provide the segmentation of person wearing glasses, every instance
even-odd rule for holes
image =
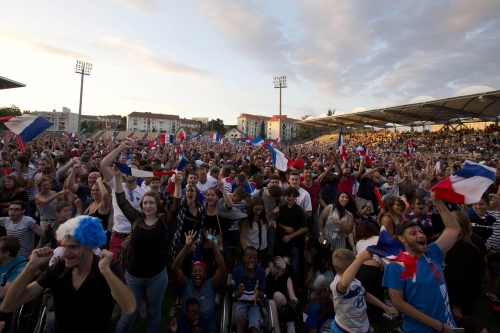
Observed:
[[[24,215],[26,207],[25,202],[18,200],[11,202],[7,217],[0,218],[0,225],[6,228],[7,235],[19,237],[20,246],[19,255],[27,259],[34,249],[35,233],[40,237],[42,237],[44,233],[43,229],[38,225],[36,224],[35,220],[30,217]]]

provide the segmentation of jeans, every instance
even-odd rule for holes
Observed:
[[[132,291],[136,299],[137,306],[135,312],[131,315],[126,315],[122,312],[120,319],[117,325],[116,332],[121,333],[130,332],[131,329],[136,319],[144,297],[146,301],[147,317],[147,333],[159,332],[161,317],[161,306],[168,283],[168,276],[165,268],[160,274],[150,278],[143,278],[135,277],[126,272],[125,273],[125,277],[127,285]]]
[[[291,246],[288,251],[290,258],[290,262],[292,270],[292,277],[294,288],[297,289],[301,286],[304,279],[304,272],[305,260],[303,252],[303,249],[297,246]]]

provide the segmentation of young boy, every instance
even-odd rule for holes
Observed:
[[[57,248],[58,246],[56,238],[55,239],[56,232],[60,225],[71,218],[73,210],[71,204],[67,201],[61,201],[56,204],[56,215],[58,218],[58,220],[50,225],[48,223],[45,227],[44,234],[42,237],[42,244],[46,244],[53,249]]]
[[[236,307],[237,327],[237,332],[241,333],[245,332],[245,325],[248,319],[248,326],[251,333],[258,333],[262,319],[259,307],[256,300],[264,298],[264,294],[266,287],[266,281],[265,272],[263,268],[257,266],[258,254],[256,248],[252,246],[247,246],[244,252],[243,261],[243,265],[235,267],[233,271],[233,297],[237,299]]]
[[[386,197],[391,196],[398,197],[399,195],[399,186],[395,184],[394,183],[394,176],[392,175],[388,175],[387,178],[387,183],[383,184],[380,189],[385,193],[383,199]]]
[[[355,276],[363,262],[372,258],[372,254],[364,250],[356,259],[352,251],[345,249],[339,249],[334,252],[332,256],[332,260],[334,268],[337,274],[334,279],[330,287],[332,291],[335,311],[335,319],[331,327],[331,333],[341,333],[345,332],[358,333],[365,333],[370,330],[370,326],[367,314],[367,309],[365,300],[370,303],[383,309],[389,315],[394,317],[397,316],[397,310],[384,304],[378,299],[365,291],[359,280],[355,279]]]
[[[170,329],[172,333],[206,333],[211,332],[206,322],[201,318],[200,313],[200,303],[196,298],[192,297],[186,301],[185,312],[181,318],[177,319],[173,318],[170,323]]]

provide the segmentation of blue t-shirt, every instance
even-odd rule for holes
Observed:
[[[335,312],[330,313],[324,317],[323,318],[319,318],[319,314],[321,305],[319,301],[312,303],[309,307],[309,313],[307,318],[305,322],[306,328],[306,332],[309,332],[310,329],[315,329],[319,332],[321,332],[321,329],[326,322],[328,321],[332,321],[335,317]]]
[[[403,299],[415,308],[431,317],[449,325],[453,328],[456,327],[451,310],[447,289],[442,269],[442,264],[445,258],[441,250],[435,243],[431,243],[428,247],[428,252],[421,256],[417,262],[417,269],[415,283],[411,279],[401,280],[400,275],[405,268],[398,263],[393,262],[386,266],[382,286],[404,292]],[[418,332],[424,332],[435,333],[434,329],[420,322],[415,320],[403,313],[403,330],[405,333]]]
[[[213,287],[211,278],[205,281],[202,286],[199,293],[197,292],[191,279],[186,278],[184,286],[182,287],[181,294],[183,309],[183,314],[185,311],[185,305],[187,300],[192,297],[198,299],[200,306],[200,316],[207,324],[210,329],[210,333],[217,333],[216,322],[216,306],[215,301],[216,295],[216,291]]]
[[[253,278],[249,278],[246,273],[243,265],[241,266],[237,266],[233,271],[233,290],[237,290],[239,286],[242,282],[245,287],[245,291],[243,295],[238,300],[253,301],[254,299],[254,287],[257,286],[259,291],[265,292],[266,288],[266,281],[265,272],[262,267],[257,267]]]
[[[18,254],[10,263],[4,266],[0,266],[0,283],[5,283],[9,282],[12,283],[16,277],[20,274],[26,265],[27,263],[26,259]],[[10,275],[6,276],[7,272],[16,265],[18,265],[8,274]]]
[[[192,332],[190,328],[188,326],[185,320],[184,316],[182,317],[177,319],[177,325],[178,327],[176,332],[179,333],[190,333]],[[201,316],[197,326],[195,327],[199,327],[203,328],[204,332],[212,332],[204,319]]]

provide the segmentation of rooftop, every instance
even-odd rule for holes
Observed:
[[[160,119],[174,120],[178,120],[180,119],[178,115],[174,115],[162,114],[147,112],[139,112],[135,111],[131,113],[126,117],[139,117],[143,118]]]

